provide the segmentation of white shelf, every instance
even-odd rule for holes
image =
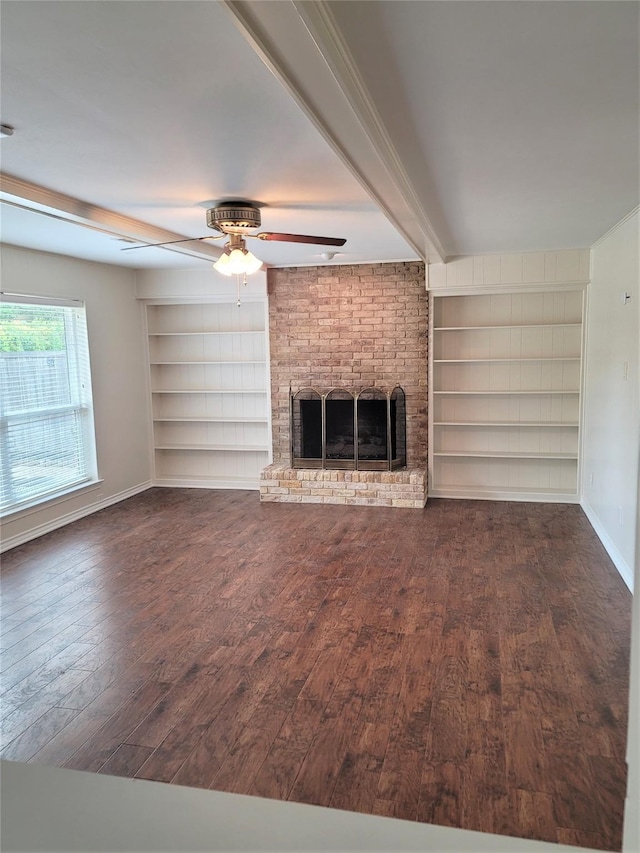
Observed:
[[[202,336],[211,336],[232,335],[236,336],[253,335],[265,335],[265,330],[240,330],[236,331],[229,330],[225,331],[186,331],[164,332],[149,332],[149,337]]]
[[[547,452],[521,452],[499,451],[434,451],[434,456],[443,457],[460,457],[479,458],[532,459],[548,459],[577,460],[577,453]]]
[[[196,476],[191,475],[187,477],[159,475],[153,480],[153,485],[160,487],[183,488],[227,489],[231,490],[235,489],[258,490],[260,486],[259,476],[255,477],[218,477]]]
[[[523,489],[516,487],[475,487],[466,485],[436,487],[430,490],[429,496],[433,498],[464,499],[495,500],[513,500],[535,502],[578,503],[579,499],[575,491],[560,489],[542,488],[538,489],[532,488]]]
[[[532,362],[567,362],[580,361],[580,357],[562,357],[546,356],[544,357],[504,358],[476,358],[454,359],[434,359],[434,364],[446,363],[453,364],[478,363],[509,363]]]
[[[242,416],[234,417],[224,417],[153,417],[154,423],[246,423],[256,423],[267,424],[270,420],[266,417],[246,417]]]
[[[579,390],[571,390],[567,389],[561,390],[549,390],[544,390],[446,390],[434,390],[433,393],[439,395],[511,395],[515,396],[530,395],[579,395]]]
[[[478,330],[491,331],[505,329],[524,329],[580,327],[581,323],[537,323],[533,324],[506,324],[484,325],[462,326],[444,326],[434,327],[434,331],[457,331]]]
[[[253,361],[249,360],[196,360],[192,361],[182,360],[175,360],[173,361],[151,361],[150,365],[234,365],[263,365],[267,363],[263,360],[257,360]]]
[[[223,389],[219,388],[201,389],[193,389],[186,388],[182,389],[152,389],[152,394],[235,394],[267,394],[267,390],[259,388],[247,389]]]
[[[539,427],[544,428],[576,428],[579,426],[578,422],[568,422],[556,421],[552,422],[532,421],[527,422],[519,421],[434,421],[432,425],[437,426],[488,427],[518,427],[535,428]]]
[[[268,452],[269,448],[265,445],[239,445],[187,444],[183,445],[157,444],[154,450],[161,451],[189,451],[193,450],[204,451],[253,452]]]

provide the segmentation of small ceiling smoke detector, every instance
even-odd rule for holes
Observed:
[[[11,137],[14,133],[14,128],[8,125],[0,124],[0,137]]]
[[[337,253],[333,252],[323,252],[322,254],[321,252],[321,257],[325,260],[329,261],[333,259]]]

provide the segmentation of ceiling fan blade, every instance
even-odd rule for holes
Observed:
[[[343,246],[346,242],[346,238],[337,238],[303,235],[272,232],[262,232],[255,235],[246,235],[253,236],[265,241],[276,241],[336,246]]]
[[[215,236],[206,236],[198,238],[186,238],[178,240],[167,241],[153,244],[143,243],[139,245],[125,247],[120,250],[124,251],[152,247],[159,247],[181,243],[192,242],[198,242],[206,240],[213,240],[220,239],[226,235],[222,234]]]

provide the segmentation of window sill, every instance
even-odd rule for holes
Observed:
[[[20,516],[27,516],[42,510],[47,507],[56,505],[72,499],[82,492],[90,492],[99,488],[104,481],[99,478],[84,482],[52,495],[45,496],[24,504],[18,507],[11,508],[6,510],[0,514],[0,518],[4,520],[12,520]]]

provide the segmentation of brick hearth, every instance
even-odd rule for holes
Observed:
[[[406,469],[398,471],[384,472],[308,469],[294,469],[284,465],[273,464],[261,472],[260,501],[344,504],[414,508],[423,508],[426,502],[427,476],[425,469]]]

